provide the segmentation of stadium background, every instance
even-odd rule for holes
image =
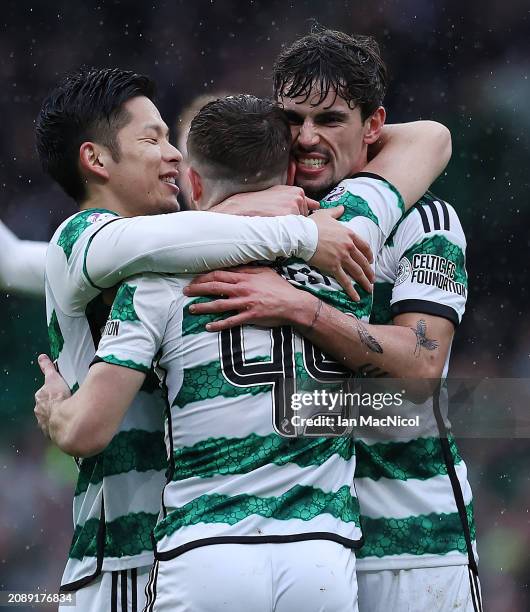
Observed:
[[[270,64],[283,45],[308,31],[314,18],[327,27],[376,35],[390,70],[391,82],[386,103],[391,123],[431,117],[451,127],[454,153],[446,174],[435,184],[435,192],[456,205],[468,237],[469,304],[453,350],[452,376],[507,378],[530,377],[530,320],[527,315],[530,206],[529,174],[530,94],[530,10],[525,0],[468,2],[419,0],[355,2],[201,0],[76,2],[40,0],[30,2],[2,1],[0,48],[0,216],[21,238],[47,240],[61,220],[75,210],[73,205],[41,172],[34,152],[33,127],[41,100],[60,75],[82,63],[129,68],[152,75],[159,82],[159,105],[166,120],[174,126],[181,109],[198,94],[221,89],[266,95],[271,91]],[[0,294],[0,343],[1,359],[0,412],[0,589],[56,590],[71,535],[70,507],[75,475],[72,462],[44,441],[33,420],[33,393],[41,383],[34,357],[47,349],[44,301]],[[483,590],[488,611],[521,612],[529,609],[530,490],[529,483],[530,448],[527,440],[462,440],[461,447],[468,464],[475,498]]]

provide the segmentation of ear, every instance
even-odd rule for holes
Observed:
[[[188,169],[188,176],[191,186],[191,199],[194,205],[197,205],[201,198],[203,194],[203,186],[201,177],[199,173],[191,166]]]
[[[365,121],[363,141],[366,144],[372,144],[379,139],[381,130],[385,122],[386,114],[385,107],[379,106],[373,114]]]
[[[80,145],[79,156],[80,164],[82,173],[87,177],[96,176],[99,178],[107,180],[109,179],[109,174],[106,163],[110,156],[108,152],[100,146],[92,142],[85,142]]]
[[[288,167],[287,180],[286,184],[290,186],[294,185],[295,176],[296,172],[296,163],[294,159],[290,157]]]

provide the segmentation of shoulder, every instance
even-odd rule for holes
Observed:
[[[376,174],[361,171],[342,181],[320,202],[322,208],[328,208],[343,205],[346,211],[340,220],[347,221],[356,216],[361,215],[370,218],[379,225],[377,216],[372,209],[375,205],[376,210],[383,210],[389,206],[395,208],[399,215],[404,211],[404,205],[402,197],[395,187],[384,178]]]
[[[81,237],[86,234],[89,229],[92,229],[91,234],[108,222],[121,218],[115,213],[106,209],[89,209],[78,212],[67,219],[61,224],[52,237],[51,244],[56,245],[62,249],[67,260],[69,259],[76,244]]]
[[[437,197],[431,192],[427,192],[419,201],[415,203],[393,230],[386,242],[385,247],[396,248],[401,251],[421,241],[439,236],[457,245],[465,251],[466,243],[465,235],[457,212],[453,206],[441,198]]]

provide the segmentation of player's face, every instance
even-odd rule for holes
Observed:
[[[367,145],[364,140],[367,123],[362,121],[359,107],[351,109],[345,100],[331,90],[321,104],[314,105],[321,95],[314,89],[308,99],[304,102],[302,98],[281,98],[280,102],[286,112],[290,122],[293,141],[292,154],[296,162],[295,184],[303,188],[310,197],[321,198],[343,179],[361,170],[366,163]]]
[[[177,197],[179,189],[176,183],[179,174],[178,167],[183,155],[168,141],[168,128],[155,105],[147,97],[136,97],[126,102],[125,107],[131,117],[130,121],[119,131],[117,137],[121,153],[119,162],[110,162],[109,173],[109,185],[116,196],[131,215],[143,215],[176,212],[179,208]]]

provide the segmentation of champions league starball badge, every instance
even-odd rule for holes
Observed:
[[[347,189],[343,186],[339,185],[332,190],[329,195],[324,198],[325,203],[326,202],[335,202],[339,200],[346,190]]]

